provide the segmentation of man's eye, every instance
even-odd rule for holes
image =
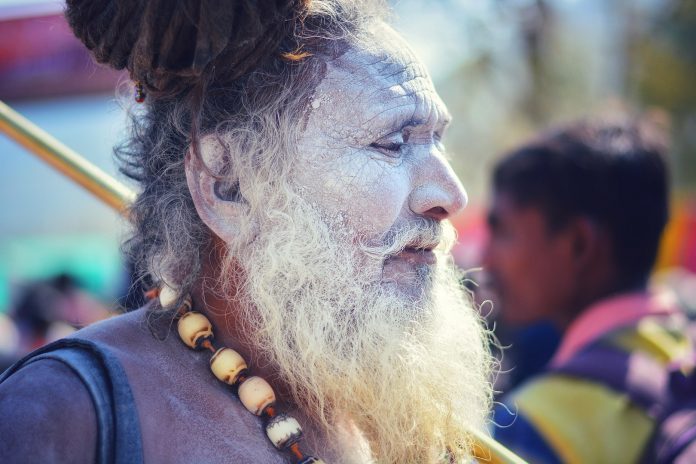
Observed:
[[[404,138],[402,132],[391,134],[376,141],[371,144],[370,143],[370,147],[379,151],[389,156],[394,157],[399,157],[401,153],[401,150],[404,144]]]
[[[389,143],[377,143],[377,142],[370,145],[373,149],[374,148],[381,150],[393,152],[398,152],[401,148],[403,144],[391,142]]]

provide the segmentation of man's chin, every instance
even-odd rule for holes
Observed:
[[[384,264],[382,275],[382,284],[385,288],[392,289],[401,295],[407,297],[411,300],[421,300],[428,297],[432,289],[432,277],[436,264],[432,264],[417,262],[396,258],[389,258]]]

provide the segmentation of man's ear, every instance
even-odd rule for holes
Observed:
[[[190,147],[185,158],[185,171],[187,182],[196,211],[206,226],[225,242],[230,243],[238,236],[241,224],[241,218],[249,210],[239,190],[239,183],[234,176],[224,175],[219,175],[229,169],[229,156],[221,143],[215,136],[207,135],[200,140],[200,156],[196,156]]]
[[[606,252],[603,241],[606,237],[601,228],[596,222],[589,218],[581,216],[570,220],[567,226],[571,241],[571,250],[573,262],[576,268],[581,271],[597,265],[597,258],[600,258],[600,254]]]

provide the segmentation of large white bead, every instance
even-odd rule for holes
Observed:
[[[230,385],[233,385],[242,371],[247,368],[247,364],[239,353],[229,348],[223,347],[218,350],[212,357],[210,361],[211,370],[218,379]]]
[[[254,376],[247,379],[239,386],[238,395],[243,404],[249,411],[258,416],[262,414],[265,408],[275,403],[276,398],[272,388],[265,380],[256,376]]]
[[[160,288],[159,297],[159,301],[162,308],[169,308],[178,300],[179,296],[177,290],[165,284]]]
[[[302,436],[302,430],[298,421],[292,417],[284,414],[279,414],[269,420],[266,426],[266,432],[268,437],[277,449],[282,450],[299,441]]]
[[[213,334],[212,329],[212,325],[208,319],[203,314],[192,311],[184,314],[180,318],[177,326],[179,335],[183,342],[188,346],[192,348],[197,348],[200,341],[206,338],[210,338]]]

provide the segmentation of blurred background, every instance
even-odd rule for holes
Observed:
[[[690,0],[413,0],[392,1],[395,11],[394,23],[426,63],[455,120],[445,139],[456,169],[469,193],[470,205],[466,213],[455,220],[461,238],[454,254],[464,269],[476,269],[486,235],[485,218],[490,170],[497,157],[543,128],[583,116],[624,110],[651,112],[673,135],[672,163],[675,204],[658,263],[656,279],[671,285],[688,308],[696,308],[696,189],[696,2]],[[114,212],[0,134],[2,165],[0,180],[0,355],[11,355],[19,344],[26,350],[76,327],[107,316],[110,311],[123,305],[130,281],[118,249],[126,227]],[[65,24],[60,0],[0,0],[0,98],[101,168],[122,180],[110,150],[125,135],[127,102],[117,99],[115,88],[128,77],[96,66]],[[8,315],[31,314],[30,330],[9,323]]]

